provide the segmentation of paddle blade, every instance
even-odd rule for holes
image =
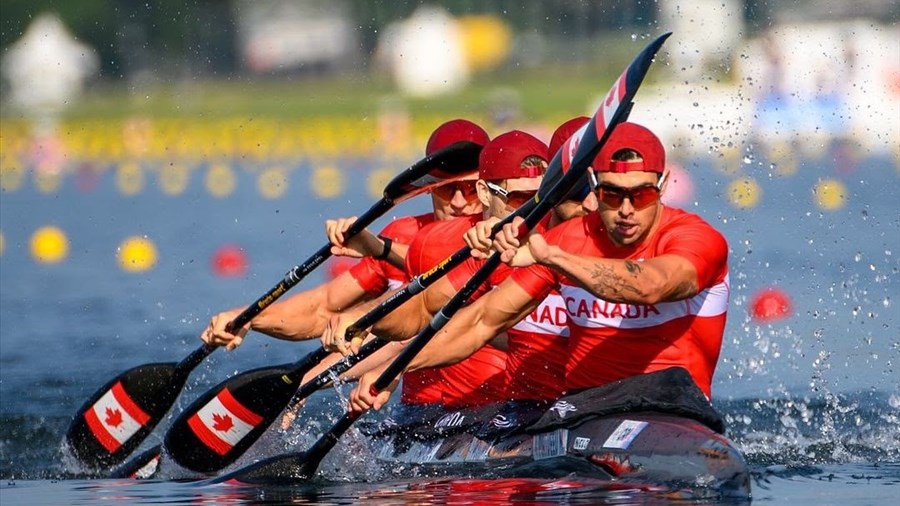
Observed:
[[[74,457],[89,470],[105,470],[121,463],[141,444],[173,405],[186,380],[186,375],[175,375],[176,363],[157,363],[139,366],[126,371],[109,382],[90,398],[76,414],[67,431],[66,441]]]
[[[262,485],[286,485],[309,479],[316,473],[319,461],[312,462],[307,458],[308,452],[289,454],[271,458],[260,461],[235,471],[215,478],[210,483],[240,483]]]
[[[446,182],[453,181],[474,173],[478,168],[478,161],[482,146],[476,143],[464,141],[454,143],[427,156],[402,172],[387,184],[384,191],[385,200],[398,203],[430,190],[436,185]]]
[[[152,477],[158,469],[161,455],[161,445],[156,445],[135,456],[109,473],[106,477],[113,479],[127,478],[142,479],[147,479]]]
[[[240,374],[224,381],[197,399],[174,420],[165,437],[165,448],[170,457],[181,466],[197,472],[207,473],[217,471],[231,464],[245,452],[279,416],[296,391],[299,382],[309,367],[302,369],[292,368],[287,365],[257,369]]]

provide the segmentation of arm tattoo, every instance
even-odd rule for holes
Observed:
[[[628,292],[635,294],[639,293],[638,289],[624,277],[616,273],[612,267],[600,265],[599,263],[594,263],[587,269],[592,281],[587,288],[595,295],[607,299],[615,299],[623,296]],[[626,261],[626,269],[634,276],[638,275],[641,271],[641,267],[636,262]]]

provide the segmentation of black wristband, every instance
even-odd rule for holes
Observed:
[[[393,241],[386,237],[380,235],[376,237],[381,239],[384,243],[384,248],[382,252],[378,255],[373,257],[380,260],[384,260],[388,258],[391,252],[392,246]]]

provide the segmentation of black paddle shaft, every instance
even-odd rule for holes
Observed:
[[[591,120],[568,139],[561,150],[554,157],[547,171],[569,170],[546,195],[538,194],[535,198],[537,205],[526,217],[519,232],[524,232],[534,227],[550,209],[565,197],[602,147],[617,124],[626,119],[631,103],[656,53],[671,33],[667,33],[657,38],[641,52],[617,80]],[[224,476],[215,481],[236,480],[251,483],[265,483],[275,476],[278,481],[304,479],[312,476],[321,461],[336,444],[338,440],[363,413],[348,412],[306,452],[288,454],[262,461]],[[429,324],[373,383],[372,390],[376,394],[388,386],[411,362],[415,356],[449,320],[480,284],[484,282],[501,263],[500,254],[495,252],[457,294],[434,316]]]
[[[77,460],[92,470],[107,469],[120,463],[145,439],[174,403],[192,370],[217,347],[204,344],[178,363],[150,364],[133,368],[110,381],[90,398],[74,416],[66,435],[67,442]],[[387,211],[396,203],[429,190],[438,184],[459,179],[476,170],[481,146],[470,142],[461,142],[453,144],[422,159],[396,176],[385,188],[383,198],[353,224],[347,232],[347,237],[354,235]],[[303,264],[290,270],[285,278],[229,324],[231,331],[244,325],[292,287],[330,256],[330,245],[326,245]]]

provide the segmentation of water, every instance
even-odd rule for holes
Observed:
[[[114,175],[106,171],[92,191],[82,191],[70,176],[56,193],[43,194],[30,183],[0,194],[0,230],[3,236],[0,282],[0,497],[1,504],[92,504],[108,502],[188,504],[297,503],[309,504],[490,502],[505,501],[580,504],[659,504],[679,501],[630,490],[610,490],[602,484],[551,480],[480,480],[473,476],[454,480],[404,476],[371,463],[364,439],[353,429],[324,461],[319,475],[306,486],[287,488],[248,488],[177,481],[179,474],[163,465],[161,479],[147,481],[89,480],[71,472],[61,459],[61,439],[72,415],[103,382],[140,363],[178,361],[198,345],[197,335],[214,311],[248,304],[274,285],[290,267],[301,262],[323,243],[322,224],[324,218],[362,212],[377,199],[366,192],[367,163],[353,163],[346,192],[335,199],[318,198],[298,171],[292,172],[290,190],[279,200],[260,199],[252,171],[240,171],[237,193],[220,200],[204,191],[202,171],[195,171],[185,194],[166,196],[150,182],[139,195],[128,197],[116,190]],[[797,175],[780,175],[763,159],[745,170],[761,185],[762,200],[746,211],[727,204],[732,177],[719,170],[716,159],[685,162],[696,191],[685,206],[716,224],[729,238],[733,297],[725,343],[714,385],[714,401],[729,423],[729,435],[745,453],[754,472],[753,503],[777,505],[862,504],[893,505],[900,494],[900,336],[896,305],[900,299],[900,198],[897,159],[872,154],[852,170],[838,170],[826,159],[800,161]],[[313,349],[314,343],[295,345],[252,335],[236,353],[216,352],[195,370],[173,413],[226,377],[247,369],[291,361]],[[317,393],[292,432],[267,434],[239,463],[308,445],[339,415],[338,393]],[[762,324],[747,316],[750,297],[770,284],[788,291],[795,305],[793,318]],[[116,265],[116,247],[130,235],[145,235],[155,242],[160,257],[154,270],[127,274]],[[45,224],[59,226],[70,238],[70,254],[56,266],[35,262],[28,251],[31,233]],[[226,243],[243,247],[250,261],[249,273],[241,278],[216,278],[208,265],[212,253]],[[846,205],[832,212],[813,204],[813,186],[826,177],[846,185]],[[423,198],[399,206],[394,215],[423,212],[428,203]],[[300,286],[312,286],[326,279],[321,267]],[[160,430],[146,444],[161,440]]]

